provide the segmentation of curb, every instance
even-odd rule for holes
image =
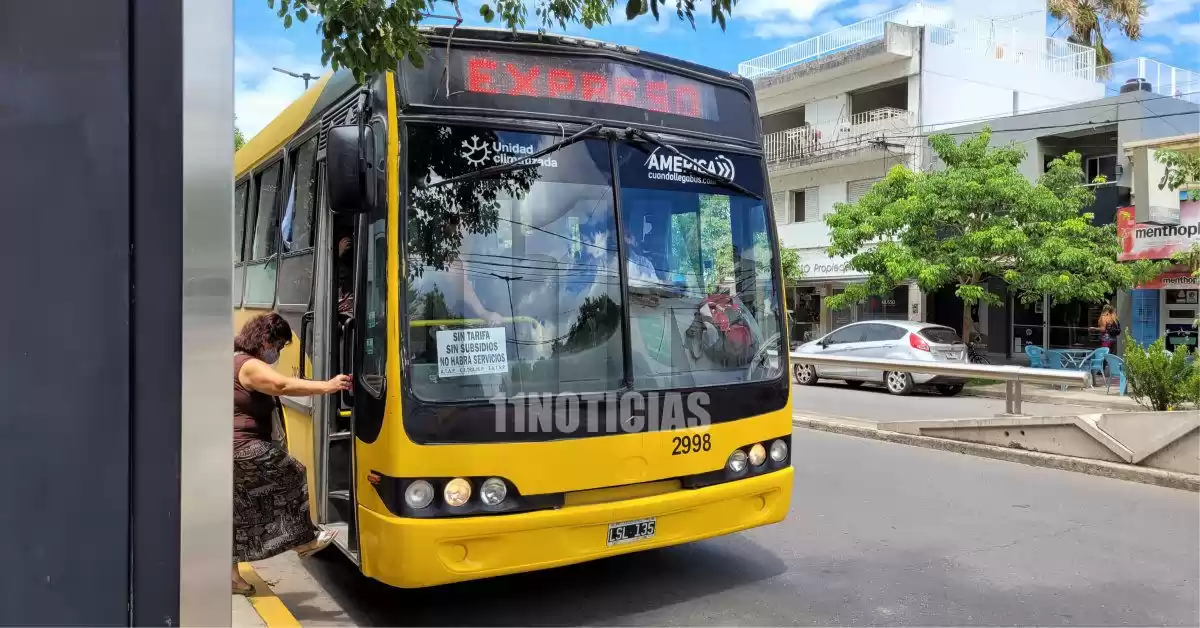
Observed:
[[[297,628],[301,625],[269,586],[254,570],[249,563],[240,563],[238,567],[240,575],[249,583],[255,587],[255,594],[248,599],[254,609],[268,628]]]
[[[1142,408],[1136,404],[1116,404],[1087,399],[1073,399],[1027,392],[1022,391],[1022,402],[1091,407],[1115,411],[1127,411]],[[967,396],[996,399],[1006,399],[1006,394],[1001,391],[980,390],[967,386],[960,394]]]
[[[793,425],[827,432],[946,451],[1042,467],[1050,468],[1195,492],[1200,492],[1200,477],[1189,474],[1074,457],[960,441],[906,434],[844,424],[812,417],[793,417]]]

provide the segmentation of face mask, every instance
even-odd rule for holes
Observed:
[[[279,350],[271,348],[263,351],[261,359],[265,362],[273,366],[278,363],[279,357]]]

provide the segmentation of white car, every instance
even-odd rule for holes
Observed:
[[[846,325],[822,337],[799,346],[794,352],[827,355],[904,360],[923,362],[968,362],[967,348],[953,328],[933,324],[902,321],[865,321]],[[839,366],[819,366],[802,364],[802,358],[792,357],[793,379],[800,385],[815,385],[819,379],[840,380],[855,388],[865,382],[882,383],[891,394],[909,395],[916,386],[932,386],[945,396],[953,396],[961,392],[966,382],[964,378],[936,375],[877,371]]]

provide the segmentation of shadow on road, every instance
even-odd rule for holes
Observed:
[[[419,590],[396,589],[360,575],[355,567],[338,552],[326,552],[304,565],[309,573],[357,625],[418,626],[507,625],[577,625],[622,623],[619,618],[699,599],[764,580],[782,573],[788,568],[777,555],[739,534],[687,545],[646,551],[566,567]],[[282,599],[299,616],[303,614],[304,599]],[[304,619],[321,621],[318,616]]]

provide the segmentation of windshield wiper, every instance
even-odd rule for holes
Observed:
[[[711,172],[693,158],[683,153],[675,147],[662,141],[639,129],[628,128],[624,131],[627,136],[639,138],[666,150],[683,159],[689,166],[687,173],[698,177],[704,178],[722,187],[733,190],[760,201],[764,200],[762,196],[737,183],[731,178]]]
[[[420,186],[422,188],[433,188],[459,182],[484,178],[526,168],[534,167],[538,165],[537,159],[575,143],[603,128],[601,124],[594,124],[558,142],[552,144],[541,150],[524,157],[515,162],[487,167],[433,183]]]

